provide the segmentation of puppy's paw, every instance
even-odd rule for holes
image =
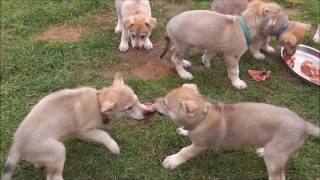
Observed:
[[[256,52],[258,53],[253,54],[254,57],[259,60],[264,60],[265,59],[265,55],[260,52]]]
[[[115,33],[117,33],[117,34],[121,32],[122,30],[122,29],[121,25],[118,24],[115,29]]]
[[[256,154],[260,157],[263,157],[264,155],[264,148],[260,148],[256,150]]]
[[[121,42],[119,46],[119,50],[122,52],[127,52],[129,48],[129,44],[126,42]]]
[[[233,86],[238,89],[245,89],[247,86],[247,84],[243,81],[240,79],[236,79],[238,80],[234,80],[232,83]]]
[[[143,47],[146,49],[148,49],[148,50],[153,48],[153,45],[151,41],[150,40],[146,40]]]
[[[192,80],[193,79],[193,75],[190,73],[186,71],[182,71],[184,72],[178,72],[179,75],[182,79],[187,80]]]
[[[191,66],[191,62],[187,60],[184,60],[182,61],[183,67],[190,68]]]
[[[206,59],[204,54],[201,59],[201,61],[205,68],[210,69],[210,60]]]
[[[178,156],[180,155],[174,154],[170,156],[167,156],[163,162],[162,161],[162,166],[167,169],[173,169],[180,165],[181,164],[185,162],[186,161],[182,158]]]
[[[177,129],[177,134],[182,136],[186,136],[186,138],[189,134],[189,131],[184,129],[181,127]]]
[[[276,50],[272,47],[268,45],[265,49],[266,52],[270,54],[273,54],[275,51]]]
[[[107,145],[107,148],[114,154],[120,154],[120,148],[117,143],[113,140],[114,141],[110,141]]]

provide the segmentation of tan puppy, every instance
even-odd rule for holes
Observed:
[[[71,89],[62,90],[48,95],[38,102],[20,125],[15,134],[13,144],[11,148],[6,162],[2,180],[9,180],[18,161],[22,159],[34,163],[35,167],[46,167],[46,180],[63,180],[62,174],[65,160],[65,145],[62,143],[63,139],[71,135],[87,141],[90,141],[105,145],[113,154],[120,154],[120,149],[117,143],[104,131],[98,129],[106,118],[112,119],[122,117],[129,117],[135,119],[143,119],[145,115],[149,113],[149,108],[139,102],[138,98],[130,88],[124,84],[121,75],[117,74],[114,79],[112,86],[101,90],[85,87],[71,90]]]
[[[148,0],[115,0],[118,20],[115,30],[116,34],[122,31],[121,42],[119,48],[120,52],[126,52],[129,48],[129,38],[131,39],[131,43],[133,48],[139,48],[152,49],[153,45],[149,38],[151,34],[152,29],[155,28],[157,21],[155,18],[152,18],[150,4]]]
[[[232,83],[232,85],[238,89],[243,89],[247,87],[246,83],[239,78],[239,70],[238,63],[240,58],[248,48],[248,43],[245,36],[244,30],[241,25],[239,17],[227,15],[205,10],[186,11],[171,19],[167,25],[167,46],[161,56],[162,58],[164,56],[168,49],[170,42],[172,42],[173,55],[171,59],[175,66],[177,72],[181,78],[188,80],[193,79],[193,75],[184,69],[184,66],[190,66],[190,61],[183,60],[191,49],[205,49],[205,53],[202,57],[202,61],[206,68],[210,68],[210,60],[219,54],[222,55],[225,60],[229,77]],[[256,2],[252,2],[242,14],[243,18],[252,37],[254,37],[259,27],[268,27],[274,24],[276,14],[280,12],[281,8],[277,5],[272,3]]]
[[[288,109],[267,104],[257,103],[243,103],[227,104],[219,102],[209,102],[202,98],[195,84],[185,84],[181,87],[173,90],[164,97],[157,99],[153,106],[158,113],[166,116],[181,127],[177,129],[179,135],[188,136],[192,142],[190,146],[183,148],[177,153],[166,157],[162,164],[166,168],[173,169],[193,157],[206,150],[221,147],[237,147],[247,145],[259,146],[265,148],[258,151],[265,153],[263,155],[267,168],[269,180],[285,180],[285,167],[291,153],[303,144],[304,139],[307,134],[319,137],[320,133],[319,128],[304,120],[295,113]]]
[[[276,51],[269,44],[269,36],[276,36],[280,40],[280,44],[285,47],[285,49],[291,53],[295,51],[297,45],[301,44],[304,39],[304,34],[311,29],[311,25],[297,22],[291,22],[293,21],[288,22],[288,17],[283,11],[280,13],[278,13],[276,17],[277,21],[275,25],[274,25],[272,29],[266,28],[261,28],[253,39],[251,43],[249,48],[251,52],[256,59],[265,59],[265,55],[259,51],[262,49],[269,53],[273,53]],[[247,8],[248,4],[255,0],[239,0],[235,1],[231,0],[214,0],[211,7],[211,10],[221,13],[240,16],[243,11]]]

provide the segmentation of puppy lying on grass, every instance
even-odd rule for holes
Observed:
[[[269,53],[273,53],[276,51],[270,45],[269,47],[269,42],[270,36],[276,36],[280,43],[290,54],[294,53],[297,46],[303,42],[304,38],[304,34],[311,30],[311,25],[297,22],[289,21],[288,17],[282,9],[281,13],[278,13],[276,17],[277,22],[273,27],[269,28],[265,27],[261,27],[256,35],[253,39],[251,44],[250,44],[249,48],[251,52],[256,59],[265,59],[265,55],[259,51],[262,49]],[[211,10],[221,13],[225,14],[234,15],[240,16],[242,12],[246,9],[250,2],[255,0],[238,0],[234,1],[226,0],[214,0],[212,4]]]
[[[202,57],[202,62],[206,68],[210,68],[210,60],[218,55],[222,55],[226,63],[228,74],[229,77],[233,86],[238,89],[243,89],[247,87],[247,84],[239,78],[239,60],[248,48],[248,46],[260,27],[269,27],[275,24],[275,16],[281,11],[281,7],[272,3],[266,3],[259,1],[251,2],[246,10],[242,13],[242,17],[226,15],[206,10],[197,10],[184,12],[172,18],[168,23],[166,28],[167,32],[167,44],[165,50],[160,57],[162,58],[166,53],[171,42],[173,54],[171,59],[175,66],[177,72],[182,79],[188,80],[193,79],[192,74],[186,71],[183,67],[191,67],[191,62],[184,60],[191,49],[205,49],[205,53]]]
[[[189,137],[192,142],[191,145],[182,149],[177,153],[166,157],[162,164],[166,168],[173,169],[185,162],[189,159],[208,149],[214,148],[225,147],[232,148],[246,145],[250,145],[264,147],[258,151],[264,158],[270,180],[285,180],[285,167],[291,153],[298,149],[303,143],[306,135],[320,136],[320,129],[312,124],[306,121],[290,110],[286,108],[260,103],[241,103],[229,104],[217,102],[209,102],[202,98],[195,84],[184,84],[182,87],[175,89],[168,93],[165,97],[157,99],[153,106],[156,112],[169,118],[181,127],[177,129],[178,134]]]
[[[104,131],[97,129],[102,125],[104,120],[123,117],[127,117],[139,120],[144,118],[148,114],[153,111],[145,105],[141,104],[131,88],[125,85],[123,80],[120,74],[116,74],[112,86],[98,90],[92,88],[86,87],[75,89],[68,89],[59,91],[48,95],[41,100],[35,105],[27,116],[22,122],[16,132],[14,137],[14,141],[8,156],[3,173],[2,180],[10,180],[15,167],[19,160],[23,159],[33,163],[37,167],[44,167],[46,171],[46,180],[63,180],[62,174],[65,160],[65,145],[62,143],[63,139],[71,135],[87,141],[90,141],[105,145],[113,154],[120,154],[120,149],[117,143]]]

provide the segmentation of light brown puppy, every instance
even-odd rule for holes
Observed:
[[[181,78],[188,80],[193,79],[193,75],[184,69],[184,66],[190,66],[190,62],[183,59],[187,56],[188,52],[193,49],[205,49],[205,53],[202,57],[202,61],[206,68],[210,68],[210,60],[218,55],[222,55],[226,63],[229,78],[230,78],[232,85],[238,89],[243,89],[247,87],[246,83],[239,78],[239,60],[248,48],[247,42],[244,31],[241,25],[239,17],[227,15],[205,10],[195,10],[181,13],[170,20],[167,25],[167,46],[161,56],[162,58],[167,51],[171,41],[172,45],[173,54],[171,59],[175,66],[177,72]],[[268,27],[274,24],[276,14],[280,12],[281,8],[277,5],[272,3],[256,2],[252,2],[249,6],[242,14],[243,18],[247,25],[248,32],[250,32],[252,37],[254,37],[259,27]]]
[[[259,146],[265,148],[258,151],[263,155],[267,167],[268,175],[270,180],[285,180],[285,167],[291,153],[300,147],[303,143],[306,135],[320,136],[320,129],[312,124],[304,120],[295,113],[286,108],[260,103],[241,103],[229,104],[218,102],[211,102],[202,98],[195,84],[185,84],[180,87],[169,92],[164,98],[157,99],[153,106],[158,113],[167,117],[180,126],[177,130],[180,135],[188,136],[192,142],[190,146],[183,148],[177,153],[166,157],[162,164],[166,168],[173,169],[185,162],[189,159],[208,149],[212,149],[222,147],[232,148],[247,145]]]
[[[121,76],[117,74],[114,79],[112,86],[98,90],[92,88],[86,87],[75,89],[69,89],[63,90],[50,94],[42,99],[35,105],[27,116],[20,125],[15,134],[13,144],[10,150],[6,163],[2,180],[9,180],[18,161],[22,159],[33,163],[37,167],[44,167],[46,171],[46,180],[63,180],[62,174],[65,160],[65,147],[63,143],[63,139],[71,135],[87,141],[90,141],[105,145],[113,154],[120,154],[120,149],[117,143],[105,131],[98,129],[106,118],[113,119],[121,117],[127,117],[135,119],[141,119],[151,111],[145,105],[141,104],[131,88],[125,85]]]
[[[308,24],[290,21],[288,23],[288,17],[283,11],[280,13],[278,13],[276,17],[277,21],[272,29],[266,28],[261,28],[253,39],[249,49],[253,55],[257,59],[265,59],[265,55],[259,51],[262,49],[269,53],[274,53],[275,51],[269,44],[269,36],[276,36],[279,40],[281,45],[285,47],[286,50],[290,53],[294,52],[297,45],[301,44],[304,39],[304,34],[311,29],[311,26]],[[255,0],[236,0],[238,1],[230,0],[214,0],[211,7],[211,10],[221,13],[240,16],[243,11],[247,8],[248,4]]]
[[[152,49],[153,45],[149,38],[151,34],[152,29],[155,28],[157,21],[156,19],[152,17],[151,12],[150,4],[148,0],[115,0],[118,19],[117,25],[115,29],[116,33],[122,32],[121,38],[121,42],[118,49],[122,52],[128,51],[129,47],[129,39],[131,39],[131,44],[133,48],[139,48]]]

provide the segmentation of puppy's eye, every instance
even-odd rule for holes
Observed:
[[[124,110],[128,111],[132,109],[134,107],[131,106],[126,109]]]
[[[132,33],[132,37],[135,38],[137,36],[133,34]]]
[[[141,37],[143,40],[146,36],[147,35],[141,35]]]

